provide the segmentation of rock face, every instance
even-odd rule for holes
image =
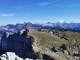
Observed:
[[[6,52],[11,52],[11,53],[7,53],[7,55],[9,55],[9,56],[11,59],[7,59],[7,60],[12,60],[12,58],[14,58],[13,56],[17,56],[20,57],[20,59],[15,58],[14,60],[18,59],[17,60],[20,60],[22,57],[23,59],[30,58],[30,59],[38,59],[38,55],[36,55],[33,50],[32,45],[33,44],[32,37],[31,37],[27,35],[28,31],[27,29],[26,30],[24,30],[22,34],[20,34],[20,32],[12,34],[7,37],[6,33],[4,33],[1,40],[1,45],[0,45],[0,56],[2,56],[2,57],[0,57],[1,58],[1,60],[6,60],[5,58],[8,58],[4,56],[5,54],[4,53],[6,53]],[[3,57],[5,57],[4,59]],[[11,56],[11,57],[10,56]]]
[[[6,53],[0,56],[0,60],[32,60],[34,59],[30,59],[28,58],[24,59],[18,56],[13,52],[6,52]]]

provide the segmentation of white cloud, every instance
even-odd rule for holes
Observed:
[[[6,17],[9,16],[15,16],[17,14],[7,13],[9,14],[6,13],[2,13],[4,14],[0,14],[0,16]]]
[[[52,0],[49,2],[40,2],[36,4],[39,6],[45,6],[53,4],[56,4],[62,0]]]
[[[38,3],[37,5],[42,6],[44,6],[52,4],[52,2],[40,2],[42,3]]]

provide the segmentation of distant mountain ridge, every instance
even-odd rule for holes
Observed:
[[[39,24],[35,24],[28,22],[30,23],[26,23],[20,24],[19,23],[15,25],[11,24],[9,24],[4,26],[0,26],[0,32],[2,29],[2,31],[6,30],[7,31],[15,32],[15,33],[20,30],[26,28],[30,28],[37,29],[41,28],[42,29],[60,29],[71,30],[80,31],[80,23],[63,23],[65,22],[61,23],[60,22],[56,23],[52,23],[48,22],[50,23]]]

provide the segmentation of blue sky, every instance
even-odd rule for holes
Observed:
[[[0,0],[0,25],[11,24],[19,23],[23,23],[24,21],[27,22],[32,21],[30,22],[37,23],[42,23],[50,21],[50,22],[54,22],[58,21],[62,22],[66,21],[67,22],[80,22],[80,0]]]

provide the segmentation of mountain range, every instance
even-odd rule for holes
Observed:
[[[42,24],[34,24],[30,22],[29,23],[25,23],[19,24],[19,23],[15,25],[11,24],[6,25],[4,26],[0,26],[0,31],[5,31],[3,30],[14,32],[16,32],[20,30],[26,28],[30,28],[28,27],[35,29],[62,29],[67,30],[80,31],[80,23],[59,23],[61,22],[55,23],[50,23],[50,22]]]

